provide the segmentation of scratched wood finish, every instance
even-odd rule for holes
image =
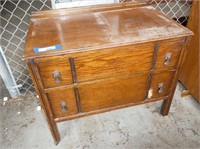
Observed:
[[[53,11],[49,11],[49,15],[38,18],[33,14],[30,24],[30,29],[28,34],[27,41],[31,41],[26,44],[26,49],[24,52],[24,59],[29,58],[41,57],[48,55],[54,55],[58,54],[58,51],[41,52],[39,55],[33,52],[33,47],[43,47],[60,44],[63,46],[59,53],[70,53],[74,53],[80,51],[85,51],[110,47],[114,47],[122,45],[126,45],[146,42],[166,39],[183,37],[191,34],[191,32],[174,21],[169,18],[165,16],[159,11],[149,6],[143,7],[135,7],[116,10],[105,11],[103,10],[95,12],[72,15],[65,15],[63,16],[61,12],[55,17]],[[40,12],[41,16],[44,13]]]
[[[151,69],[151,65],[153,58],[154,45],[152,44],[148,44],[148,46],[127,46],[114,48],[110,49],[100,50],[87,54],[87,53],[81,56],[75,58],[75,62],[77,77],[78,82],[80,82],[99,79],[114,76],[116,76],[120,74],[129,72],[130,73],[134,73]]]
[[[160,100],[164,99],[161,114],[166,115],[168,114],[177,81],[177,76],[183,57],[188,38],[184,38],[193,35],[191,31],[178,24],[157,10],[150,6],[144,6],[144,4],[134,3],[96,6],[58,10],[54,10],[34,13],[31,20],[25,49],[23,58],[28,64],[30,73],[44,109],[47,120],[56,144],[60,141],[60,136],[56,126],[56,122],[73,119],[99,113]],[[60,44],[63,49],[45,52],[34,53],[33,48],[50,46]],[[165,62],[167,52],[172,54],[166,66]],[[158,87],[159,83],[163,83],[163,88],[162,92],[158,92]],[[54,76],[51,74],[55,71],[59,71]],[[149,93],[152,88],[152,94]]]
[[[49,17],[47,16],[51,15],[53,17],[57,17],[59,14],[59,16],[74,15],[82,13],[89,13],[105,11],[118,10],[123,9],[139,7],[148,5],[144,2],[142,2],[139,0],[136,3],[136,1],[128,3],[117,3],[109,4],[95,5],[91,6],[75,7],[69,9],[65,9],[63,12],[63,9],[58,9],[50,12],[52,13],[50,15],[48,9],[47,11],[37,12],[33,12],[35,18]]]
[[[90,111],[98,110],[100,109],[121,105],[141,101],[145,99],[145,94],[147,89],[148,79],[148,74],[144,74],[146,75],[133,76],[126,78],[127,77],[117,78],[113,78],[100,81],[94,83],[92,82],[86,84],[82,84],[78,85],[79,92],[80,96],[81,111],[85,112]]]
[[[200,2],[198,1],[193,1],[192,8],[189,18],[188,22],[187,27],[193,31],[195,35],[192,37],[189,43],[189,45],[187,49],[187,54],[183,64],[181,70],[179,78],[180,80],[200,104],[199,92],[200,94],[199,83],[199,56],[200,52],[199,39],[199,28],[200,14],[199,16],[200,8]]]

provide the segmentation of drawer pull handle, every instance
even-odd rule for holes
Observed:
[[[60,105],[63,113],[67,111],[67,107],[65,102],[60,102]]]
[[[165,55],[165,59],[164,63],[165,65],[169,65],[170,61],[170,60],[172,53],[168,53],[166,54]]]
[[[163,91],[163,83],[159,83],[158,86],[158,93],[162,93]]]
[[[56,70],[52,72],[52,74],[55,80],[55,82],[59,84],[60,82],[61,84],[61,75],[60,71]]]

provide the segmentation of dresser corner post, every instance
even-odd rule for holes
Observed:
[[[45,100],[45,94],[41,88],[41,81],[38,81],[38,77],[39,77],[37,73],[36,74],[37,69],[34,64],[34,60],[29,60],[26,62],[28,70],[30,74],[34,85],[37,93],[39,97],[40,102],[43,109],[44,110],[42,110],[45,117],[47,121],[47,123],[51,132],[52,136],[54,140],[54,144],[57,145],[60,141],[60,135],[58,130],[57,125],[53,117],[52,118],[52,114],[49,108],[49,106]]]
[[[60,135],[59,138],[55,139],[54,140],[54,144],[57,145],[59,144],[60,140]]]
[[[168,115],[171,104],[172,100],[168,99],[165,99],[163,102],[161,109],[161,115],[163,116],[167,116]]]
[[[188,41],[189,41],[191,37],[190,36],[186,36],[183,41],[182,47],[182,51],[179,58],[177,70],[175,74],[173,82],[172,81],[171,91],[169,95],[166,99],[164,99],[161,109],[161,115],[165,116],[168,115],[170,108],[173,98],[175,92],[176,86],[178,82],[178,79],[181,67],[186,54],[186,50],[188,45]]]

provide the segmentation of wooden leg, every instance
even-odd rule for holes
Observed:
[[[161,115],[165,116],[168,115],[169,111],[171,105],[172,99],[167,98],[167,99],[164,100],[161,108]]]
[[[54,137],[54,144],[57,145],[60,141],[60,135],[58,131],[58,137],[57,135],[55,139]]]
[[[192,38],[190,37],[185,37],[184,43],[185,43],[182,49],[182,50],[178,64],[179,67],[177,68],[175,76],[174,75],[174,80],[172,84],[172,89],[170,94],[168,98],[164,100],[161,110],[161,114],[164,116],[168,115],[169,111],[172,101],[175,91],[178,80],[178,76],[180,72],[179,73],[182,64],[183,62],[184,57],[185,59],[185,53],[187,52],[185,52],[188,45],[188,41]]]
[[[60,141],[60,135],[58,130],[57,125],[52,115],[53,114],[47,114],[50,112],[47,110],[48,109],[44,107],[44,103],[42,99],[40,99],[41,104],[43,108],[42,107],[43,111],[42,109],[44,115],[46,119],[50,130],[53,138],[54,140],[54,144],[57,145]]]
[[[165,116],[168,115],[170,108],[173,98],[175,92],[176,86],[174,86],[171,93],[168,97],[169,98],[166,98],[163,102],[161,109],[161,115]]]
[[[43,110],[42,110],[45,117],[47,121],[47,123],[51,132],[52,136],[54,140],[54,144],[57,145],[60,141],[60,135],[58,130],[57,125],[55,121],[52,116],[51,116],[48,114],[46,113],[48,112],[44,107]]]
[[[173,83],[172,82],[172,86],[171,91],[169,95],[163,102],[161,109],[161,115],[165,116],[168,115],[170,108],[173,98],[176,88],[178,82],[177,79],[178,73],[176,72]]]
[[[39,95],[39,99],[43,110],[42,110],[44,115],[46,119],[52,135],[54,140],[54,143],[57,145],[60,141],[60,135],[58,130],[57,125],[55,121],[49,104],[48,100],[44,91],[44,88],[41,82],[42,82],[38,72],[38,68],[32,63],[34,62],[29,62],[28,64],[27,62],[27,67],[31,75],[32,80],[34,84],[37,94]],[[36,72],[37,70],[37,74]],[[38,81],[39,80],[41,81]]]
[[[51,132],[54,140],[54,144],[57,145],[60,141],[60,135],[56,124],[55,121],[53,126],[48,126],[53,128],[52,129]],[[50,127],[50,129],[51,129],[51,128]]]

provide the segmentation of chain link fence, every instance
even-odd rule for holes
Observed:
[[[150,4],[165,14],[179,23],[180,23],[185,26],[186,26],[190,10],[192,3],[192,1],[190,0],[150,0],[149,3]]]
[[[31,17],[31,13],[35,11],[52,9],[51,2],[53,2],[53,6],[61,4],[69,4],[75,2],[72,6],[74,7],[79,6],[83,6],[86,0],[28,0],[1,0],[0,10],[1,14],[0,19],[1,23],[0,30],[0,34],[1,40],[0,44],[7,59],[13,75],[15,80],[18,85],[23,85],[19,88],[22,95],[33,94],[35,93],[34,87],[24,62],[22,60],[23,51],[25,46],[26,38],[29,26],[29,22]],[[191,6],[191,0],[146,0],[149,4],[153,6],[178,22],[182,24],[186,25],[187,20],[189,15],[189,11]],[[128,0],[113,0],[113,2],[124,2]],[[112,0],[104,0],[105,3],[111,3]],[[94,0],[87,0],[89,3],[90,1],[95,5]],[[100,0],[95,0],[98,5]],[[140,0],[143,1],[145,0]]]
[[[51,9],[51,2],[47,0],[3,0],[0,7],[1,15],[0,20],[1,18],[1,34],[0,32],[1,40],[1,45],[4,53],[7,59],[13,75],[15,80],[16,80],[16,84],[21,85],[23,86],[19,88],[21,94],[33,93],[35,92],[32,81],[31,80],[28,72],[26,68],[25,64],[22,60],[23,51],[25,46],[26,38],[29,26],[29,22],[31,17],[31,13],[35,11],[42,10],[46,10]]]

